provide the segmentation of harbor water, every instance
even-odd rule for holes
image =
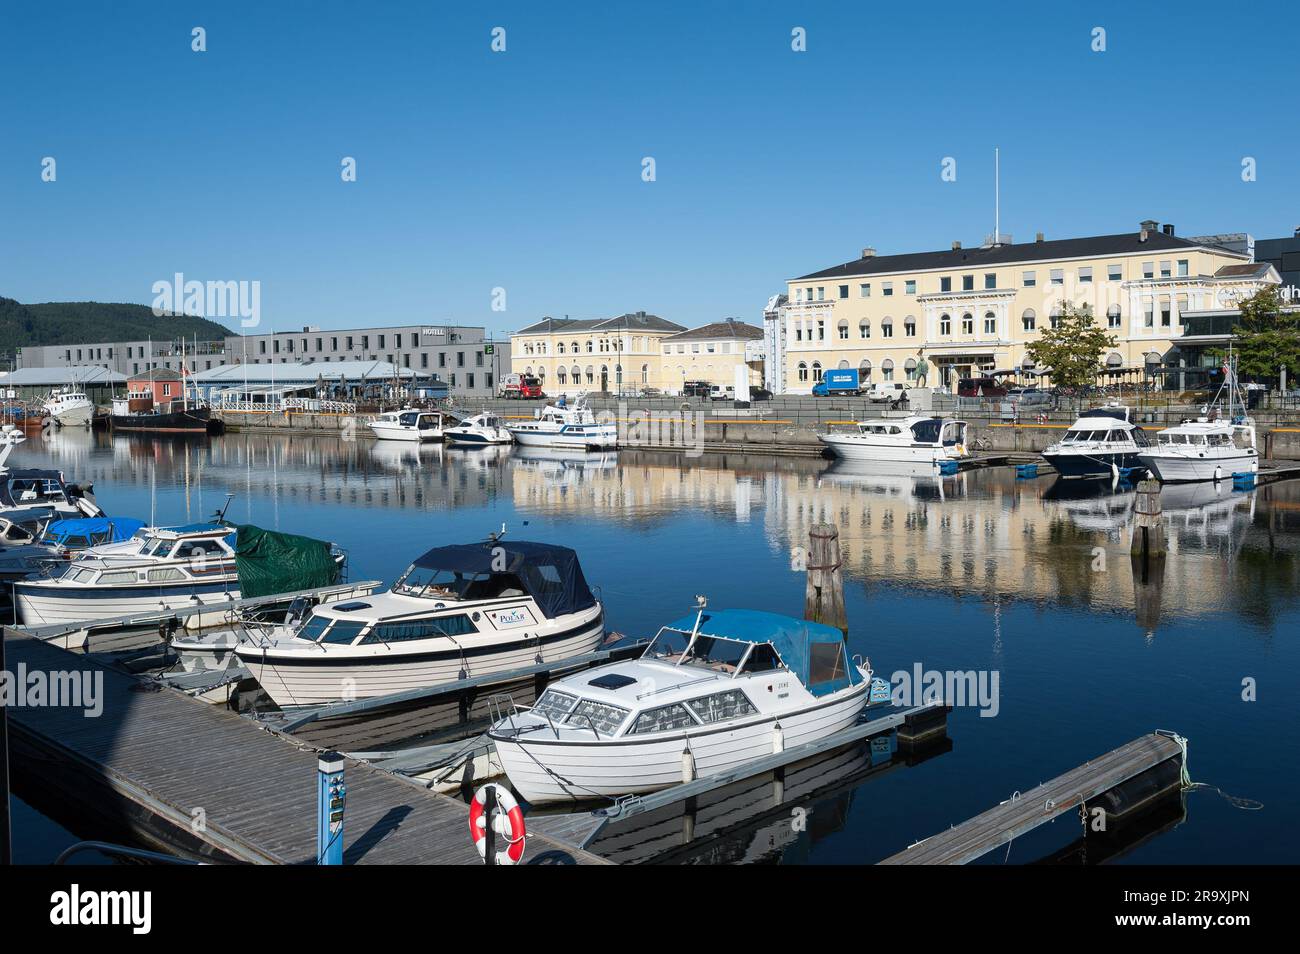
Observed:
[[[778,794],[752,786],[688,828],[670,826],[619,847],[629,861],[805,863],[872,863],[1152,730],[1171,729],[1190,740],[1188,768],[1201,787],[1117,838],[1105,858],[1070,849],[1083,833],[1080,819],[1068,815],[983,859],[984,864],[1107,860],[1160,864],[1293,862],[1299,818],[1300,744],[1291,730],[1300,682],[1300,482],[1281,482],[1241,493],[1228,484],[1168,488],[1163,499],[1169,551],[1163,566],[1141,578],[1129,561],[1132,488],[1017,478],[1015,468],[990,468],[944,477],[819,460],[634,451],[594,454],[503,447],[465,449],[303,436],[244,434],[177,440],[70,430],[20,445],[9,465],[59,467],[69,479],[92,484],[107,512],[168,524],[208,518],[232,498],[229,520],[329,539],[348,551],[351,579],[392,579],[428,547],[480,539],[504,526],[509,537],[571,545],[604,603],[611,630],[642,637],[689,611],[699,593],[714,607],[744,607],[801,615],[805,581],[800,553],[813,523],[831,522],[840,530],[851,653],[868,657],[877,675],[970,673],[983,690],[950,713],[947,740],[910,754],[861,747],[789,776]],[[13,823],[19,861],[50,861],[66,843],[66,831],[23,807]]]

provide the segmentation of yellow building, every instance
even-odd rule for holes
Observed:
[[[605,319],[545,318],[511,335],[511,371],[539,377],[547,394],[574,394],[584,391],[605,391],[635,395],[649,389],[678,395],[685,381],[707,381],[725,386],[735,384],[737,365],[749,363],[751,384],[762,383],[761,355],[762,329],[731,319],[688,330],[678,324],[642,311]]]
[[[1099,326],[1114,334],[1119,344],[1102,358],[1109,372],[1142,380],[1143,372],[1178,363],[1173,343],[1184,333],[1182,315],[1210,311],[1278,279],[1275,270],[1242,269],[1250,257],[1203,239],[1177,237],[1172,226],[1144,220],[1136,231],[1112,235],[1047,241],[1040,235],[1031,243],[993,243],[965,249],[956,241],[950,250],[882,256],[869,247],[855,260],[788,281],[788,301],[767,312],[770,380],[776,391],[807,394],[827,369],[859,368],[864,381],[906,381],[918,386],[953,386],[959,378],[1001,371],[1033,370],[1025,348],[1053,323],[1063,302],[1091,305]]]

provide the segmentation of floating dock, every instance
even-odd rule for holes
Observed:
[[[20,787],[45,789],[72,810],[169,852],[179,851],[218,861],[279,864],[315,864],[317,752],[228,710],[195,700],[100,662],[21,633],[5,629],[6,666],[12,671],[73,674],[102,681],[101,714],[91,718],[78,706],[8,707],[13,772]],[[466,804],[363,762],[347,761],[344,864],[482,864],[470,836]],[[602,859],[555,837],[532,833],[525,860],[605,865]]]
[[[1111,790],[1171,760],[1176,760],[1181,769],[1183,747],[1169,735],[1153,733],[1141,737],[941,833],[924,840],[882,861],[886,865],[956,865],[968,863],[1028,832],[1068,812],[1074,812]]]

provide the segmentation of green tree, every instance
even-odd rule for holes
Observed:
[[[1285,310],[1277,287],[1270,284],[1239,304],[1240,316],[1233,329],[1233,349],[1238,359],[1238,374],[1244,378],[1255,380],[1278,378],[1284,364],[1292,375],[1300,371],[1300,310]]]
[[[1102,356],[1105,351],[1118,346],[1118,338],[1095,326],[1095,319],[1090,305],[1077,306],[1063,301],[1056,326],[1043,329],[1040,338],[1027,346],[1027,353],[1040,366],[1049,367],[1051,379],[1058,387],[1075,388],[1091,385],[1103,369]]]

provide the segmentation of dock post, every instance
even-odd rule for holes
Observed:
[[[837,528],[831,524],[814,524],[810,531],[810,548],[808,557],[804,619],[836,627],[846,634],[848,629],[843,591],[842,567]]]
[[[1159,482],[1151,479],[1145,479],[1138,483],[1135,504],[1135,513],[1131,549],[1131,555],[1145,563],[1152,557],[1164,557],[1166,551]]]
[[[8,717],[7,706],[0,699],[0,865],[8,866],[11,862],[10,787],[8,765],[7,721]],[[4,630],[0,630],[0,674],[5,672]]]
[[[343,861],[343,825],[346,791],[344,780],[345,759],[335,751],[321,753],[318,762],[318,808],[317,865],[341,865]]]

